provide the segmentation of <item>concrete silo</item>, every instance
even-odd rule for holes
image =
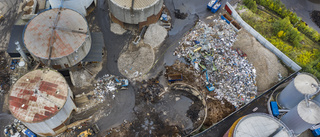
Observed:
[[[278,103],[281,107],[285,108],[290,109],[296,106],[300,101],[304,99],[306,94],[308,95],[312,95],[316,93],[317,91],[317,87],[316,87],[318,84],[319,83],[317,79],[311,75],[306,73],[301,73],[295,77],[285,88],[279,95],[277,98]]]
[[[97,0],[49,0],[49,2],[52,8],[60,8],[62,1],[62,7],[65,8],[71,9],[76,11],[83,15],[83,16],[87,16],[91,11],[92,10],[93,10],[97,3]]]
[[[247,136],[254,137],[266,137],[270,136],[277,137],[290,137],[293,135],[292,134],[286,126],[279,120],[269,115],[261,113],[254,113],[243,117],[236,121],[224,136],[225,137],[249,137]]]
[[[310,128],[314,125],[320,123],[320,107],[318,103],[311,101],[309,101],[309,106],[307,106],[307,104],[305,100],[303,100],[296,106],[292,109],[280,119],[287,125],[289,129],[293,130],[296,135],[300,134]]]
[[[9,108],[13,116],[22,122],[31,130],[35,133],[39,135],[48,136],[53,136],[63,132],[67,129],[66,125],[65,125],[68,120],[71,113],[76,107],[73,101],[73,94],[68,85],[65,79],[61,74],[56,71],[50,70],[34,70],[21,77],[13,86],[10,91],[9,96]]]
[[[33,57],[37,60],[46,65],[47,65],[50,58],[51,60],[50,66],[56,69],[62,69],[70,67],[75,65],[85,58],[89,51],[91,47],[91,37],[87,22],[85,18],[77,12],[70,9],[61,8],[63,9],[52,9],[41,13],[30,21],[26,26],[23,36],[25,46]]]
[[[320,103],[320,94],[317,95],[317,96],[313,98],[313,100],[319,103]]]
[[[123,23],[132,24],[138,24],[140,28],[145,25],[148,25],[157,22],[160,17],[162,9],[163,4],[163,0],[108,0],[109,9],[111,14],[111,18],[113,22],[117,23],[123,26]]]

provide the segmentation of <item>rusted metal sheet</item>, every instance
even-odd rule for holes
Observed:
[[[70,9],[64,9],[64,8],[60,10],[58,9],[52,9],[41,13],[30,21],[27,25],[24,32],[23,40],[26,47],[33,57],[37,60],[45,64],[49,60],[49,48],[52,44],[51,62],[52,66],[56,65],[61,66],[61,68],[71,67],[81,61],[88,53],[91,47],[91,38],[86,19],[82,15],[77,12]]]
[[[35,70],[28,73],[19,79],[13,86],[10,92],[9,97],[9,108],[14,117],[23,122],[29,129],[38,134],[43,135],[48,135],[52,136],[60,133],[65,131],[61,129],[66,129],[65,122],[69,117],[71,113],[76,107],[72,99],[73,94],[68,85],[66,81],[62,75],[56,71],[50,70]]]
[[[49,70],[51,71],[38,70],[30,72],[25,75],[18,80],[13,86],[10,92],[9,99],[9,107],[12,114],[18,119],[24,122],[33,123],[43,121],[55,115],[63,106],[65,104],[68,93],[68,86],[66,81],[63,76],[59,73],[55,71]]]

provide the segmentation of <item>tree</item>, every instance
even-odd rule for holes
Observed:
[[[257,8],[256,1],[252,0],[245,0],[243,1],[246,6],[253,12],[256,12],[257,10]]]

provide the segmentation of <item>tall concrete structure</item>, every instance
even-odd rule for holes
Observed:
[[[143,26],[151,24],[157,22],[161,15],[162,8],[163,4],[163,0],[108,0],[109,9],[111,14],[111,18],[113,22],[120,24],[122,26],[124,26],[124,24],[135,24],[139,25],[139,28],[142,28]]]
[[[45,65],[49,65],[56,69],[62,69],[74,66],[82,60],[89,53],[91,46],[91,37],[87,22],[85,18],[79,13],[75,11],[70,9],[63,8],[61,9],[52,9],[41,13],[30,21],[26,26],[23,36],[23,40],[26,48],[35,59],[35,60],[39,61]],[[48,63],[50,59],[52,62]]]
[[[314,125],[320,123],[320,107],[319,103],[313,101],[309,101],[309,105],[305,100],[302,100],[299,104],[292,109],[286,114],[281,118],[281,122],[282,120],[289,128],[289,129],[293,130],[296,135],[298,135],[310,128]]]
[[[279,95],[277,99],[280,106],[287,109],[291,109],[296,106],[299,102],[305,98],[305,95],[312,95],[316,93],[317,91],[317,86],[319,83],[317,79],[313,76],[311,74],[305,73],[301,73],[295,77],[283,90]]]
[[[13,86],[10,91],[9,96],[9,108],[13,116],[22,122],[31,130],[35,133],[39,135],[46,136],[53,136],[63,132],[67,129],[66,124],[69,118],[71,113],[76,107],[73,101],[73,94],[68,85],[66,80],[61,74],[56,71],[50,70],[35,70],[28,73],[19,79]]]
[[[81,15],[86,16],[93,10],[97,3],[97,0],[49,0],[49,2],[52,8],[60,8],[61,5],[63,7],[61,8],[66,8],[74,10],[80,13]],[[61,3],[62,1],[62,5]]]

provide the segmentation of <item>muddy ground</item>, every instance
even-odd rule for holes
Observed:
[[[177,61],[171,66],[167,66],[166,69],[166,73],[165,75],[167,78],[168,74],[182,74],[183,78],[182,82],[190,85],[197,89],[200,92],[208,99],[206,100],[207,106],[207,117],[204,123],[204,126],[208,127],[217,122],[221,120],[236,110],[234,106],[230,103],[226,101],[220,101],[214,98],[215,94],[214,92],[209,92],[205,87],[205,77],[201,76],[200,73],[194,73],[196,72],[192,66],[193,65],[188,65],[179,61]]]

